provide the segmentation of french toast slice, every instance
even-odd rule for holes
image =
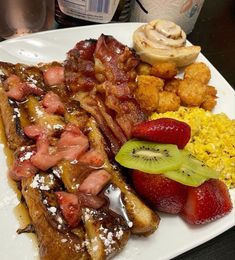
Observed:
[[[106,207],[101,208],[96,210],[94,209],[85,208],[82,212],[82,219],[84,224],[86,235],[86,242],[85,244],[92,259],[99,260],[105,259],[118,253],[126,244],[128,240],[130,235],[130,231],[122,217],[114,214]],[[57,166],[53,167],[59,169],[62,181],[64,185],[69,192],[76,193],[79,186],[84,179],[93,169],[86,169],[86,167],[82,167],[79,163],[71,164],[68,160],[64,160],[59,162]],[[38,100],[31,96],[28,99],[28,103],[27,107],[29,116],[34,118],[34,122],[40,124],[45,123],[42,121],[43,117],[38,116],[35,112],[35,107],[38,112],[40,109],[40,105]],[[58,120],[58,115],[50,115],[49,121],[46,121],[48,126],[48,124],[53,125],[53,121]],[[45,118],[49,117],[45,112],[44,117]],[[77,119],[73,119],[73,123],[75,123]],[[79,119],[81,120],[81,116]],[[69,120],[70,118],[66,119]]]
[[[0,84],[0,109],[4,126],[7,139],[8,145],[10,149],[15,150],[16,148],[26,144],[28,141],[23,132],[21,126],[21,122],[19,116],[19,108],[16,102],[9,100],[5,92],[1,87],[1,82]]]
[[[107,205],[106,205],[101,208],[97,209],[83,208],[82,213],[82,220],[85,228],[87,241],[86,246],[89,253],[91,257],[91,259],[98,260],[106,259],[117,254],[126,244],[130,236],[130,230],[128,226],[123,217],[111,211]],[[59,173],[64,184],[67,190],[72,193],[76,194],[79,186],[83,179],[90,174],[93,169],[79,164],[71,164],[68,160],[63,160],[54,168]]]
[[[88,135],[91,146],[95,147],[98,152],[104,156],[105,160],[104,167],[112,176],[111,182],[120,189],[123,195],[123,201],[129,218],[133,224],[131,231],[134,234],[144,235],[148,235],[154,232],[157,228],[160,220],[159,216],[155,213],[138,198],[134,192],[130,187],[125,181],[119,170],[112,164],[110,162],[105,151],[105,142],[101,133],[98,128],[95,120],[91,118],[87,124],[88,129],[90,129]]]
[[[76,235],[71,232],[60,232],[56,229],[47,221],[46,212],[41,199],[40,193],[38,189],[32,187],[33,177],[29,178],[24,178],[21,183],[22,183],[22,194],[26,202],[33,225],[36,231],[39,247],[40,259],[45,260],[57,259],[64,260],[70,259],[79,260],[86,260],[91,259],[86,249],[85,234],[80,226],[80,237]]]
[[[53,227],[48,219],[48,214],[42,202],[41,191],[32,187],[33,178],[26,178],[21,181],[22,187],[22,192],[29,210],[30,215],[38,237],[41,259],[60,259],[64,260],[69,259],[91,259],[100,260],[110,258],[119,252],[127,243],[131,232],[134,234],[147,235],[151,234],[157,229],[159,222],[159,217],[140,200],[125,181],[121,173],[116,166],[115,163],[111,163],[107,154],[108,150],[105,144],[105,139],[98,127],[96,121],[81,109],[81,115],[76,125],[86,125],[84,132],[88,137],[90,146],[104,156],[105,162],[102,167],[112,175],[111,183],[121,191],[121,199],[123,202],[127,218],[121,214],[112,211],[112,209],[106,206],[99,209],[83,208],[82,213],[82,217],[83,225],[79,226],[76,232],[70,229],[66,232],[62,232]],[[21,146],[32,144],[30,140],[24,136],[23,127],[33,123],[48,127],[56,132],[60,135],[67,123],[71,122],[76,124],[77,116],[73,117],[66,112],[64,116],[46,113],[41,105],[40,98],[31,95],[27,96],[27,101],[19,104],[16,102],[9,103],[9,100],[1,84],[0,93],[0,106],[3,119],[9,147],[14,151]],[[65,176],[70,176],[70,181],[81,172],[81,177],[84,169],[79,169],[71,163],[62,161],[58,166],[66,172]],[[76,193],[76,189],[72,187],[73,183],[68,183],[62,175],[63,184],[61,188],[63,190],[65,185],[67,192]],[[9,71],[19,70],[23,79],[28,76],[19,68],[15,68],[11,65]],[[14,105],[19,111],[19,117],[17,122],[13,121],[14,115]],[[38,80],[43,86],[42,74],[38,72],[38,68],[36,68]],[[71,100],[68,94],[64,103],[66,107]],[[51,90],[56,92],[56,87],[50,88],[46,90]],[[82,179],[78,178],[76,184],[80,184]],[[31,72],[34,68],[30,67]]]

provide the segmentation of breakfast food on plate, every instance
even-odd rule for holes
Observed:
[[[174,63],[166,62],[159,64],[150,65],[142,62],[138,65],[137,70],[138,75],[137,78],[137,87],[135,88],[134,95],[141,107],[147,114],[151,114],[153,112],[163,113],[169,111],[177,111],[181,105],[190,107],[195,106],[201,107],[207,110],[212,110],[215,106],[217,102],[216,91],[215,87],[207,85],[210,79],[210,70],[207,65],[201,62],[199,63],[194,63],[186,67],[184,71],[184,77],[183,79],[176,77],[177,70]]]
[[[229,188],[235,188],[235,174],[234,170],[235,156],[235,150],[234,146],[235,140],[235,119],[231,120],[224,114],[214,114],[201,108],[194,108],[180,107],[179,111],[174,111],[163,113],[154,113],[150,119],[154,119],[166,117],[174,118],[178,120],[186,122],[191,128],[191,138],[185,148],[210,167],[220,172],[219,178],[225,182]]]
[[[38,239],[40,259],[52,259],[108,259],[114,256],[127,244],[131,234],[147,236],[156,231],[160,220],[157,210],[180,215],[188,222],[193,224],[209,222],[228,213],[233,208],[227,188],[219,178],[219,173],[210,167],[211,165],[191,146],[193,138],[203,132],[203,127],[196,131],[187,124],[170,118],[164,118],[148,121],[150,113],[154,117],[164,117],[157,113],[172,110],[181,110],[180,105],[197,106],[210,110],[216,105],[216,91],[214,87],[207,85],[210,78],[209,68],[204,64],[193,64],[186,68],[184,79],[177,78],[177,67],[191,63],[198,55],[200,48],[195,46],[185,47],[185,35],[179,27],[170,22],[157,20],[136,31],[133,38],[144,46],[147,52],[152,51],[153,45],[159,51],[148,56],[138,51],[138,43],[135,47],[140,56],[111,36],[101,35],[98,39],[83,40],[77,43],[74,48],[68,51],[66,58],[63,62],[52,62],[47,64],[29,65],[0,62],[0,109],[8,147],[15,156],[9,171],[9,176],[18,183],[31,218],[33,227]],[[145,43],[140,41],[146,35],[158,43],[151,44],[148,39]],[[163,49],[158,37],[166,42],[167,47]],[[209,202],[214,204],[211,210],[205,210]],[[130,171],[131,180],[126,178]],[[199,194],[204,194],[201,201]],[[161,64],[154,63],[160,59]],[[201,215],[200,209],[206,213]]]
[[[143,25],[136,30],[133,35],[133,39],[134,47],[140,57],[142,61],[153,65],[157,63],[169,62],[173,62],[179,67],[185,66],[190,64],[195,61],[200,52],[201,48],[198,46],[186,46],[186,35],[182,29],[177,25],[171,21],[163,20],[153,20],[147,24]]]
[[[181,149],[177,151],[176,146],[164,145],[162,150],[161,144],[153,142],[145,142],[133,139],[124,144],[116,156],[116,160],[122,165],[128,168],[132,169],[131,176],[136,192],[153,207],[160,211],[173,214],[180,214],[189,224],[203,224],[212,221],[229,213],[232,209],[232,202],[227,187],[222,181],[218,180],[219,173],[207,166],[186,150]],[[140,123],[140,127],[136,127],[133,132],[135,137],[168,143],[175,142],[178,136],[182,141],[182,133],[179,129],[185,129],[184,123],[176,120],[171,121],[169,118],[159,118],[161,119]],[[172,154],[173,146],[176,150]],[[183,141],[183,146],[182,148],[186,145]],[[166,161],[162,165],[162,160]],[[173,134],[175,134],[174,138],[172,139]],[[163,135],[163,140],[160,136]]]
[[[160,211],[172,214],[180,214],[189,224],[204,224],[215,220],[222,217],[230,212],[232,208],[232,202],[227,187],[222,181],[213,179],[206,181],[198,187],[190,187],[170,179],[161,174],[156,174],[154,175],[139,171],[135,171],[131,173],[134,186],[138,194],[143,198],[154,208]]]
[[[136,170],[131,173],[133,184],[138,194],[144,199],[153,207],[160,211],[172,214],[178,214],[181,210],[186,201],[186,197],[188,188],[189,187],[178,182],[172,180],[166,177],[162,174],[150,174]]]
[[[191,130],[188,124],[185,123],[174,119],[168,118],[159,118],[159,119],[143,122],[138,124],[133,127],[132,134],[133,137],[155,142],[162,143],[177,144],[178,148],[183,149],[184,147],[188,142],[191,136]]]
[[[202,224],[216,220],[218,218],[222,217],[226,214],[232,210],[232,204],[228,190],[226,186],[222,181],[218,180],[211,180],[213,179],[207,181],[198,187],[196,188],[190,188],[188,191],[186,203],[185,203],[181,212],[181,216],[188,222],[191,224]]]
[[[160,78],[167,79],[171,79],[176,76],[178,72],[176,67],[176,63],[172,62],[165,62],[163,63],[159,63],[153,64],[152,68],[151,66],[150,74]]]
[[[205,84],[209,84],[208,83],[211,77],[211,73],[209,69],[204,63],[200,62],[196,63],[191,64],[185,68],[184,73],[184,78],[189,78],[196,79],[200,81]]]
[[[12,179],[20,183],[21,191],[29,211],[33,226],[38,238],[40,259],[104,259],[112,257],[120,251],[127,243],[131,233],[147,236],[155,231],[159,223],[159,216],[142,202],[124,179],[121,171],[114,160],[114,156],[120,148],[131,136],[131,130],[134,125],[146,119],[146,115],[141,109],[132,94],[136,76],[135,68],[140,61],[133,51],[110,36],[101,35],[98,40],[89,40],[81,41],[71,50],[67,54],[66,60],[62,63],[55,62],[30,66],[22,64],[0,63],[0,103],[1,113],[8,145],[14,154],[14,159],[8,173]]]
[[[150,173],[154,173],[158,172],[167,171],[178,169],[181,164],[181,158],[180,153],[175,145],[171,144],[160,144],[156,143],[137,140],[132,139],[126,142],[121,148],[115,158],[121,165],[131,169],[145,170]]]

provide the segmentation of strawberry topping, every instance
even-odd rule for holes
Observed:
[[[49,151],[50,146],[49,145],[49,141],[46,135],[47,134],[42,134],[37,138],[36,145],[37,149],[37,153],[31,157],[31,161],[34,166],[41,170],[45,171],[50,168],[57,164],[62,158],[62,155],[58,153],[55,152],[51,153]]]
[[[82,212],[81,211],[82,207],[87,207],[91,208],[98,209],[103,206],[107,201],[103,198],[96,195],[100,192],[110,179],[110,174],[104,170],[92,171],[89,176],[83,181],[79,189],[76,194],[72,194],[67,192],[56,192],[57,197],[59,205],[63,215],[70,227],[74,228],[78,225],[81,219]]]
[[[7,96],[17,101],[24,101],[27,95],[34,94],[39,96],[43,94],[43,90],[32,83],[22,82],[20,78],[19,77],[15,75],[11,75],[4,83],[8,88],[9,90],[6,92]]]
[[[51,114],[55,114],[55,113],[63,115],[65,111],[65,109],[64,105],[60,99],[60,97],[58,95],[51,91],[49,91],[44,97],[42,101],[42,104],[46,112]]]
[[[45,83],[50,86],[54,85],[61,84],[64,82],[64,68],[60,66],[50,66],[43,74]]]
[[[80,203],[77,195],[66,192],[61,192],[56,192],[57,198],[63,215],[69,226],[73,228],[77,226],[79,223],[81,219],[81,205]]]
[[[95,150],[93,149],[91,149],[88,151],[80,157],[79,158],[79,162],[90,165],[94,167],[101,167],[104,163],[104,157],[99,153]]]
[[[84,180],[78,190],[87,194],[97,195],[111,179],[111,175],[106,171],[102,169],[102,170],[93,171],[88,177]]]
[[[59,151],[63,157],[63,158],[71,161],[79,159],[78,158],[78,157],[85,153],[89,147],[89,144],[88,139],[77,126],[72,124],[68,124],[65,129],[60,138],[57,145]]]
[[[13,180],[18,181],[22,180],[24,178],[30,177],[34,175],[37,171],[37,168],[31,163],[30,159],[35,153],[35,151],[25,150],[23,153],[22,151],[14,161],[13,165],[9,171],[9,175]]]

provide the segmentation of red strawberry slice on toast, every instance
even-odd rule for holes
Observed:
[[[170,179],[161,174],[150,174],[135,170],[132,173],[132,178],[134,187],[137,193],[143,199],[147,202],[154,208],[160,211],[173,214],[176,214],[180,212],[186,201],[188,186],[186,186]]]
[[[175,144],[179,147],[177,148],[183,149],[190,139],[191,135],[191,129],[189,125],[184,122],[176,120],[177,119],[167,118],[159,118],[159,119],[148,121],[143,122],[133,127],[132,133],[132,137],[135,137],[144,140],[153,141],[159,143],[171,144]]]
[[[232,210],[232,204],[229,192],[227,187],[221,180],[210,179],[198,187],[189,187],[188,192],[187,200],[181,212],[181,216],[190,224],[203,224],[217,219],[223,216],[228,213]]]

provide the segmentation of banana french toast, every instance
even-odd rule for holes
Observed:
[[[38,238],[40,259],[107,259],[118,253],[126,244],[131,234],[148,235],[155,231],[159,223],[159,217],[140,200],[128,184],[121,171],[114,161],[114,156],[118,151],[122,144],[130,138],[131,129],[133,125],[144,120],[145,115],[132,95],[132,90],[135,84],[135,68],[138,63],[138,57],[128,48],[120,43],[110,36],[101,35],[98,40],[88,40],[79,42],[67,55],[67,59],[62,63],[55,62],[33,66],[0,62],[0,109],[8,145],[16,157],[9,171],[10,177],[21,184],[21,190],[29,211],[30,216]]]

